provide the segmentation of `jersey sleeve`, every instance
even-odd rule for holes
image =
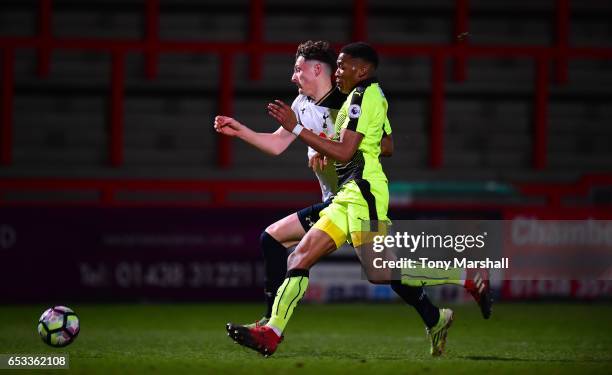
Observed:
[[[373,95],[372,90],[364,90],[361,88],[357,88],[352,95],[350,104],[348,108],[347,113],[349,119],[347,129],[361,133],[365,136],[371,131],[370,127],[375,125],[377,117],[379,116],[381,109]],[[378,126],[380,126],[380,122],[378,122]]]
[[[392,133],[392,129],[388,117],[385,117],[385,121],[383,127],[383,136],[389,135]]]

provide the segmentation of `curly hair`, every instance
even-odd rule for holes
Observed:
[[[296,60],[299,56],[303,56],[305,60],[316,60],[327,64],[332,72],[336,69],[336,62],[337,56],[336,52],[332,49],[327,41],[316,41],[308,40],[298,46],[296,54]]]

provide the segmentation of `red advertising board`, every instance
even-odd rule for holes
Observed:
[[[610,210],[582,208],[517,208],[504,210],[503,217],[508,223],[505,228],[504,253],[514,263],[520,263],[521,267],[512,267],[504,277],[501,287],[501,299],[525,299],[569,298],[574,299],[612,299],[612,271],[609,259],[612,252],[612,214]]]

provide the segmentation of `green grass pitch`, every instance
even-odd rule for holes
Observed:
[[[262,305],[248,304],[154,304],[72,305],[81,319],[81,334],[73,344],[63,349],[54,349],[46,346],[36,334],[36,321],[46,306],[0,306],[0,353],[70,353],[70,373],[97,374],[151,373],[262,374],[443,374],[540,373],[569,374],[612,373],[612,304],[552,304],[498,304],[490,321],[482,320],[474,304],[455,306],[456,319],[449,333],[446,354],[440,358],[430,358],[423,326],[414,309],[398,304],[299,305],[288,327],[285,340],[274,355],[268,359],[235,344],[226,336],[224,326],[227,321],[249,322],[259,317]]]

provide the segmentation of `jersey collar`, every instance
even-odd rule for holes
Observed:
[[[375,76],[368,78],[361,81],[357,83],[353,89],[360,87],[366,88],[372,84],[374,83],[378,83],[378,78]]]
[[[315,105],[332,109],[340,109],[347,97],[348,96],[342,93],[335,86],[331,88],[329,92],[322,97],[319,101],[315,103]]]

